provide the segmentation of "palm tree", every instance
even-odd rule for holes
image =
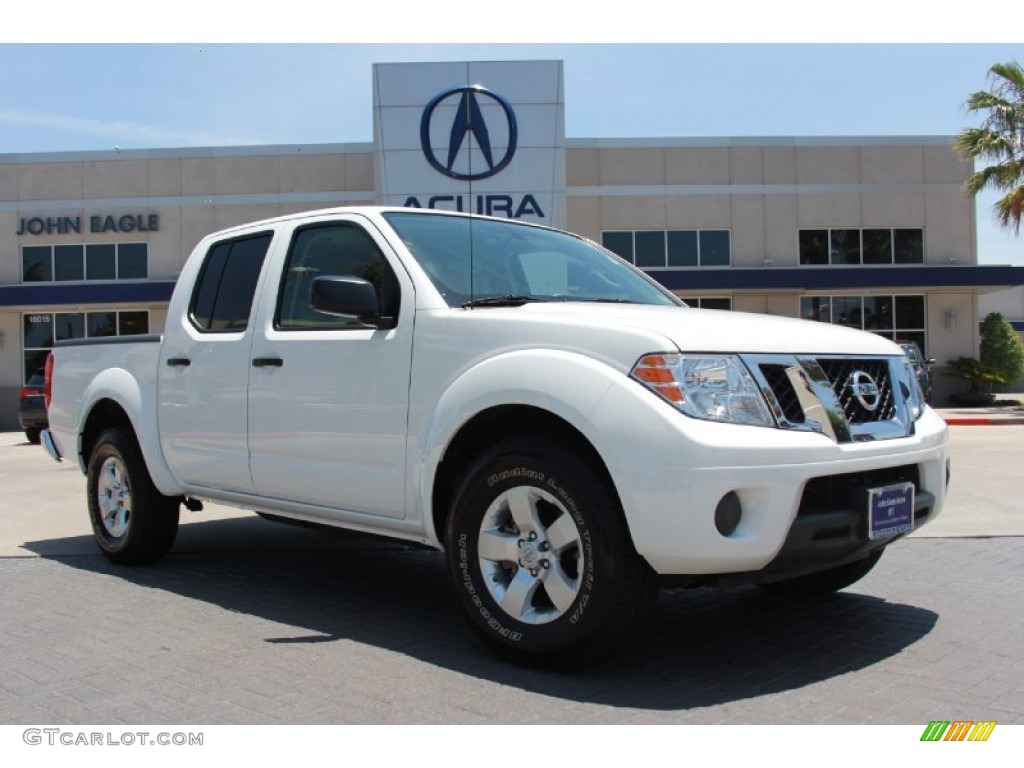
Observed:
[[[959,132],[953,146],[965,157],[993,163],[972,174],[966,182],[966,190],[974,195],[987,188],[1007,193],[994,205],[994,213],[1002,226],[1009,228],[1019,235],[1024,209],[1024,70],[1018,62],[994,64],[989,70],[991,90],[974,92],[969,96],[966,104],[968,111],[988,113],[979,128],[969,128]]]

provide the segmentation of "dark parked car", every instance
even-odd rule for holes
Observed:
[[[931,405],[932,399],[932,380],[930,368],[937,361],[933,358],[925,358],[918,345],[914,342],[897,342],[902,348],[909,359],[926,402]]]
[[[48,415],[45,407],[43,391],[44,387],[44,369],[38,369],[20,391],[19,418],[21,427],[25,432],[25,436],[30,443],[36,444],[40,443],[40,434],[42,430],[48,427]]]

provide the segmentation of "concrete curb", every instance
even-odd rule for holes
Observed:
[[[1024,425],[1024,393],[999,393],[997,397],[1002,403],[977,408],[949,407],[936,409],[939,415],[951,426],[985,426]]]
[[[1018,416],[997,416],[993,417],[989,416],[971,417],[949,416],[942,416],[949,426],[992,426],[1015,425],[1024,425],[1024,417]]]

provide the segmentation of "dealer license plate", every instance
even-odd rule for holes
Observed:
[[[868,505],[869,539],[875,539],[888,537],[914,530],[914,485],[910,482],[868,490],[869,503]]]

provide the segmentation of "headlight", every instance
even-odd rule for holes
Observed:
[[[630,373],[631,377],[647,386],[682,412],[701,419],[771,427],[774,421],[753,378],[738,357],[727,355],[696,355],[661,353],[646,355],[637,362]]]
[[[924,413],[926,401],[918,379],[914,370],[908,361],[904,361],[904,371],[909,387],[904,387],[904,396],[907,402],[911,418],[914,421],[918,420]]]

